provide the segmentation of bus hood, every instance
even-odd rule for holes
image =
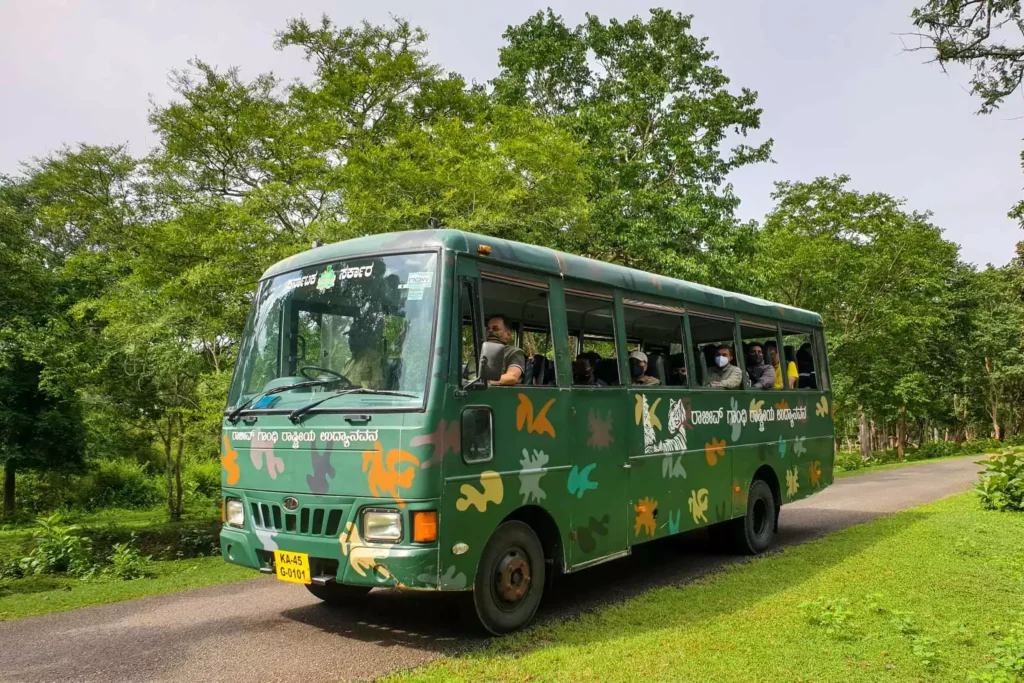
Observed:
[[[431,485],[436,477],[420,471],[426,467],[425,456],[413,453],[424,449],[409,445],[419,443],[415,437],[422,434],[423,414],[382,413],[372,415],[365,424],[357,426],[348,424],[342,414],[313,414],[300,425],[292,425],[284,415],[263,415],[252,425],[224,423],[220,442],[222,487],[271,492],[409,499],[432,497]]]

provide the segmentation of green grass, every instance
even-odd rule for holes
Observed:
[[[836,479],[863,474],[896,469],[929,463],[961,459],[981,460],[987,458],[989,454],[981,454],[965,455],[959,454],[950,456],[921,460],[898,462],[859,468],[861,469],[846,471],[836,471],[834,475]]]
[[[571,621],[547,624],[508,638],[496,640],[480,651],[442,659],[427,667],[391,676],[388,680],[417,681],[841,681],[959,681],[984,668],[996,643],[1024,620],[1024,515],[981,510],[974,494],[967,493],[841,531],[819,540],[727,568],[697,583],[653,590],[639,597]]]
[[[252,579],[257,576],[253,570],[228,564],[219,556],[186,560],[154,562],[149,565],[150,577],[127,581],[121,581],[107,578],[84,580],[51,576],[34,576],[20,579],[0,581],[0,621],[8,620],[155,595],[163,594]]]

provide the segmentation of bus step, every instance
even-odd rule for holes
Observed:
[[[275,570],[273,566],[269,566],[271,567],[260,567],[259,570],[261,573],[270,574],[274,574]]]
[[[311,582],[316,585],[326,585],[335,581],[336,577],[329,575],[319,575],[311,578]]]

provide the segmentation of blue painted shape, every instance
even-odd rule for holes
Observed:
[[[586,491],[598,488],[598,482],[590,481],[588,477],[596,466],[596,462],[586,465],[581,472],[576,465],[573,466],[568,478],[567,486],[570,493],[581,499]]]

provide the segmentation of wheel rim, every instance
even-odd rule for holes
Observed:
[[[495,604],[504,611],[513,611],[520,606],[528,594],[532,581],[532,572],[528,556],[521,548],[514,546],[506,549],[499,557],[494,566],[492,588]]]
[[[767,503],[762,499],[758,499],[754,502],[753,511],[753,532],[756,537],[761,537],[767,533],[769,516]]]

